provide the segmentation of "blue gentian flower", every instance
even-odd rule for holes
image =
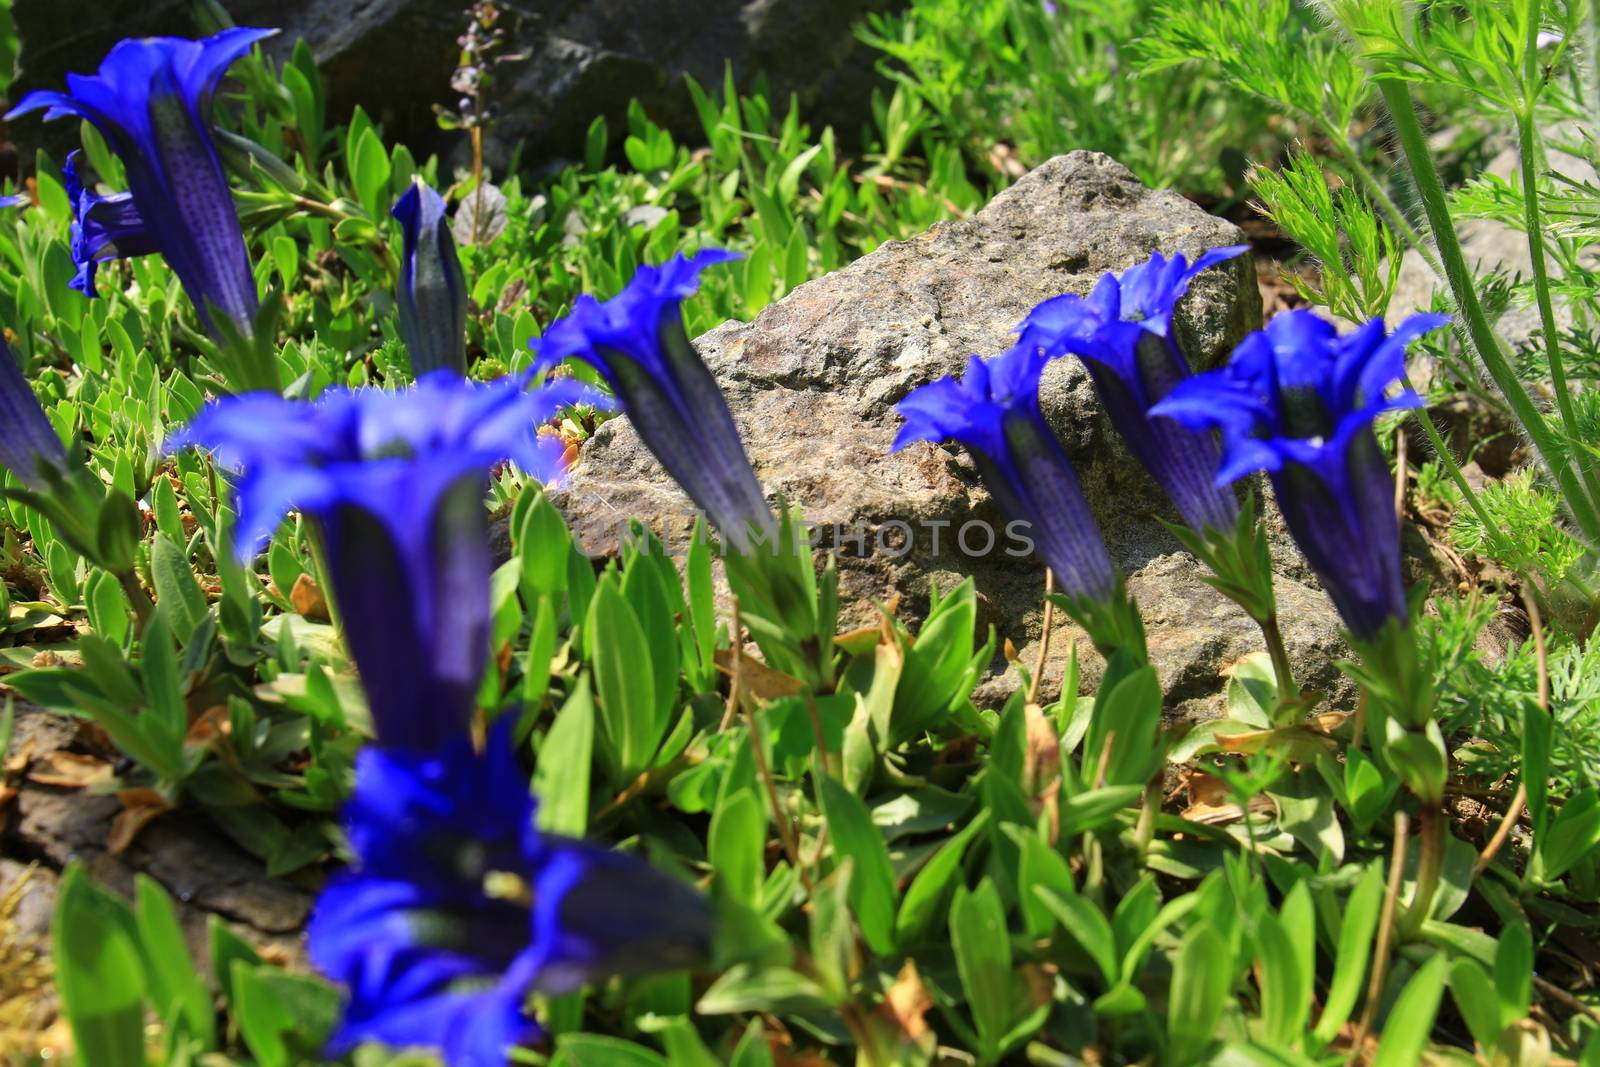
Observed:
[[[38,91],[28,94],[6,118],[45,108],[47,120],[78,115],[100,130],[125,167],[132,201],[155,244],[179,278],[207,328],[217,334],[213,311],[225,317],[239,336],[250,336],[258,308],[256,288],[233,198],[211,131],[212,99],[227,67],[273,30],[233,28],[199,41],[169,37],[126,39],[113,46],[95,75],[68,74],[68,92]]]
[[[466,284],[443,198],[419,178],[396,203],[391,214],[401,222],[404,248],[397,298],[401,336],[406,343],[414,372],[419,376],[443,368],[466,373],[465,327],[467,311]]]
[[[236,546],[242,559],[252,555],[290,507],[312,518],[323,537],[335,605],[369,699],[378,739],[388,746],[430,750],[463,732],[472,713],[478,681],[488,656],[490,555],[484,499],[490,467],[511,458],[536,478],[547,479],[559,471],[560,439],[535,433],[535,426],[568,404],[597,399],[597,391],[569,380],[528,391],[522,378],[479,385],[439,370],[405,391],[331,390],[312,404],[261,393],[247,394],[215,402],[167,443],[168,450],[197,445],[213,449],[222,466],[238,469]]]
[[[142,256],[160,251],[155,235],[145,223],[130,192],[101,196],[86,187],[78,171],[82,155],[80,151],[72,151],[63,166],[64,185],[73,213],[70,235],[70,252],[79,271],[69,284],[89,298],[96,298],[95,276],[100,263],[110,259]]]
[[[596,369],[617,395],[644,443],[732,546],[740,550],[775,533],[777,526],[744,449],[726,400],[687,335],[680,311],[681,301],[698,289],[698,274],[707,266],[738,258],[736,253],[707,249],[692,257],[678,256],[660,266],[642,266],[619,296],[602,303],[587,295],[578,296],[571,313],[529,344],[536,353],[535,370],[550,368],[569,358],[581,359]]]
[[[1423,400],[1408,389],[1387,396],[1387,389],[1404,375],[1405,348],[1411,340],[1448,322],[1446,315],[1420,314],[1409,317],[1390,336],[1381,319],[1374,319],[1345,336],[1308,309],[1284,312],[1240,343],[1228,365],[1179,384],[1152,414],[1169,416],[1194,429],[1218,428],[1222,432],[1223,462],[1216,481],[1224,486],[1256,470],[1269,472],[1287,526],[1323,584],[1352,635],[1370,643],[1391,619],[1405,625],[1409,613],[1400,568],[1400,528],[1393,501],[1394,480],[1372,430],[1372,420],[1385,411],[1419,406]]]
[[[991,494],[1009,519],[1025,521],[1044,561],[1054,573],[1060,590],[1070,598],[1099,602],[1110,602],[1119,582],[1068,458],[1041,415],[1038,399],[1039,378],[1048,359],[1034,344],[1020,343],[1003,354],[989,359],[973,356],[962,379],[949,376],[916,389],[896,406],[906,421],[892,445],[896,451],[915,441],[945,442],[953,439],[967,448]]]
[[[0,336],[0,466],[7,468],[24,486],[40,491],[47,487],[46,471],[49,467],[64,472],[68,469],[67,453],[9,347]]]
[[[310,958],[320,971],[349,990],[349,999],[332,1050],[336,1055],[363,1041],[440,1048],[449,1067],[504,1067],[510,1048],[535,1038],[539,1029],[523,1010],[530,992],[559,995],[608,976],[692,967],[704,959],[712,930],[711,915],[701,894],[639,859],[583,841],[539,833],[534,827],[534,802],[511,750],[508,728],[495,728],[486,754],[476,754],[465,736],[435,753],[397,753],[369,747],[358,756],[355,791],[344,813],[357,867],[330,884],[316,904],[308,932]]]
[[[1020,327],[1024,343],[1037,343],[1052,357],[1070,353],[1082,357],[1110,420],[1131,451],[1172,500],[1186,524],[1196,532],[1232,533],[1238,517],[1238,504],[1233,492],[1214,483],[1221,452],[1211,431],[1195,432],[1170,418],[1152,417],[1149,410],[1192,372],[1172,332],[1172,313],[1194,277],[1208,268],[1245,252],[1248,246],[1239,245],[1208,250],[1191,265],[1181,253],[1168,260],[1159,253],[1118,275],[1106,273],[1087,298],[1070,293],[1038,304]]]

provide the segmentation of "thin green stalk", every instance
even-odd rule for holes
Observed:
[[[1380,76],[1379,85],[1392,114],[1395,128],[1411,169],[1445,272],[1472,345],[1558,484],[1576,523],[1591,543],[1600,542],[1600,515],[1566,459],[1566,454],[1511,368],[1479,302],[1447,205],[1446,196],[1415,112],[1408,85],[1400,79]]]
[[[1535,293],[1558,412],[1569,441],[1578,441],[1578,428],[1559,342],[1548,278],[1541,211],[1537,188],[1539,137],[1534,115],[1538,88],[1542,81],[1537,58],[1537,37],[1541,4],[1535,1],[1529,16],[1524,55],[1524,101],[1517,117],[1525,229],[1531,258]],[[1596,475],[1590,453],[1577,448],[1576,463],[1592,500],[1600,501],[1600,479]]]

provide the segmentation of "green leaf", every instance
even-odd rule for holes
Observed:
[[[1013,1013],[1013,975],[1009,933],[1006,926],[1004,909],[994,883],[986,877],[973,892],[958,886],[951,909],[949,922],[951,942],[966,999],[977,1029],[981,1048],[980,1057],[984,1062],[992,1062],[999,1056],[1001,1039],[1008,1029]]]
[[[241,1036],[260,1067],[290,1067],[307,1061],[307,1054],[321,1048],[337,1019],[340,1005],[334,991],[319,980],[263,966],[253,967],[240,958],[231,962],[232,1014]]]
[[[232,982],[233,966],[236,961],[252,968],[262,961],[253,947],[236,933],[226,922],[216,915],[210,915],[208,919],[208,929],[212,976],[224,1001],[231,1006],[235,1001]]]
[[[68,866],[59,884],[52,927],[56,986],[77,1047],[77,1062],[84,1067],[145,1067],[142,1002],[144,982],[134,915],[123,901],[95,885],[84,869],[75,863]]]
[[[609,136],[606,117],[602,114],[596,116],[587,129],[585,141],[585,169],[592,173],[600,171],[604,165],[608,146]]]
[[[765,815],[760,801],[753,791],[741,789],[721,798],[713,815],[708,833],[707,851],[713,870],[737,899],[753,907],[759,906],[764,878]]]
[[[1534,953],[1531,935],[1526,925],[1521,922],[1510,922],[1504,928],[1498,943],[1494,963],[1494,987],[1498,998],[1500,1023],[1502,1030],[1527,1017],[1531,1003],[1534,966]]]
[[[1020,857],[1017,882],[1025,888],[1042,887],[1063,896],[1075,894],[1076,886],[1066,858],[1044,841],[1037,832],[1012,825],[1001,827],[1019,845]],[[1020,895],[1019,905],[1028,934],[1036,938],[1045,936],[1055,924],[1054,913],[1036,893],[1023,891]]]
[[[622,585],[622,593],[634,610],[649,648],[655,698],[654,721],[661,732],[671,720],[678,690],[679,645],[673,612],[665,586],[667,579],[654,556],[642,554],[633,555],[626,565]],[[669,577],[676,586],[677,576],[674,571]]]
[[[370,126],[361,132],[355,143],[354,152],[349,164],[352,181],[363,207],[371,218],[381,217],[388,207],[389,194],[390,164],[388,154],[376,132]],[[350,131],[356,131],[353,123]]]
[[[587,830],[595,715],[588,677],[582,676],[551,725],[540,747],[533,780],[534,791],[539,796],[538,821],[540,830],[581,838]]]
[[[1542,862],[1541,872],[1546,879],[1557,879],[1600,845],[1600,794],[1591,789],[1574,795],[1563,805],[1549,827],[1544,839],[1537,844],[1538,854]]]
[[[774,1067],[772,1052],[767,1040],[765,1027],[761,1019],[752,1019],[745,1029],[744,1033],[735,1049],[729,1067]]]
[[[687,590],[687,607],[692,626],[694,645],[698,655],[698,675],[696,688],[701,691],[710,692],[715,690],[718,676],[714,664],[717,631],[715,601],[710,549],[705,536],[704,520],[697,522],[695,534],[688,548],[684,567]]]
[[[1494,985],[1481,966],[1469,958],[1457,958],[1451,968],[1449,986],[1459,1013],[1480,1048],[1486,1052],[1495,1049],[1503,1028],[1500,1023],[1501,1012]]]
[[[1310,1009],[1313,973],[1309,967],[1303,965],[1300,955],[1279,917],[1267,913],[1258,917],[1256,931],[1259,954],[1261,1006],[1264,1037],[1274,1046],[1296,1047],[1304,1032],[1304,1025]]]
[[[1162,705],[1161,689],[1154,669],[1146,666],[1133,671],[1097,695],[1093,722],[1086,740],[1085,766],[1097,766],[1108,741],[1113,753],[1106,765],[1105,783],[1109,785],[1144,785],[1162,762],[1162,753],[1158,742]]]
[[[175,1007],[187,1032],[207,1049],[215,1047],[215,1014],[211,994],[195,968],[169,896],[154,879],[140,873],[135,880],[136,921],[144,963],[149,999],[159,1017],[170,1018]]]
[[[1117,813],[1126,809],[1144,794],[1144,785],[1123,785],[1087,790],[1065,799],[1060,805],[1061,826],[1059,836],[1064,839],[1097,829]]]
[[[897,894],[893,871],[885,845],[863,802],[832,777],[822,777],[819,787],[826,821],[833,838],[834,856],[852,858],[856,865],[849,896],[864,938],[876,953],[887,955],[895,949],[893,936]]]
[[[524,599],[530,608],[542,596],[555,596],[566,590],[568,580],[567,561],[572,544],[570,535],[559,513],[546,495],[539,492],[522,515],[522,520],[516,532],[516,547],[522,562],[521,581]]]
[[[158,769],[172,777],[182,763],[182,745],[188,724],[187,711],[171,633],[166,622],[166,609],[158,608],[151,616],[143,635],[141,669],[146,709],[135,721],[141,733],[152,748],[160,752],[164,764]]]
[[[1231,996],[1232,963],[1227,944],[1209,923],[1201,921],[1192,927],[1181,942],[1174,958],[1168,1005],[1167,1024],[1168,1044],[1162,1061],[1175,1067],[1202,1062],[1204,1053],[1210,1046],[1223,1010]]]
[[[1533,828],[1532,836],[1535,842],[1542,840],[1548,815],[1547,793],[1552,743],[1552,726],[1550,714],[1530,700],[1525,702],[1522,717],[1522,783],[1526,792],[1528,810]]]
[[[1396,1000],[1386,1019],[1378,1050],[1372,1062],[1372,1067],[1412,1067],[1421,1062],[1421,1055],[1434,1024],[1449,967],[1449,958],[1444,952],[1434,954],[1411,978]]]
[[[618,1038],[586,1033],[563,1034],[557,1041],[558,1056],[567,1067],[671,1067],[669,1061],[659,1054],[643,1046]]]
[[[711,1053],[688,1018],[680,1016],[674,1019],[660,1031],[660,1039],[665,1049],[669,1067],[723,1067],[722,1062]]]
[[[1313,1032],[1317,1041],[1323,1044],[1331,1042],[1348,1020],[1368,977],[1368,962],[1380,915],[1385,884],[1383,865],[1374,861],[1367,868],[1348,899],[1338,934],[1338,949],[1323,1011]]]
[[[809,920],[809,935],[812,970],[835,1003],[843,1004],[849,1000],[849,981],[857,953],[848,900],[849,886],[854,869],[852,861],[847,858],[812,893]]]
[[[598,585],[590,605],[586,636],[593,662],[596,690],[600,705],[600,717],[608,739],[617,780],[628,781],[648,767],[662,735],[656,720],[656,703],[649,646],[636,613],[621,592],[615,574],[608,574]]]
[[[1114,987],[1118,982],[1120,975],[1115,936],[1110,923],[1101,911],[1093,902],[1078,894],[1060,895],[1041,885],[1031,888],[1055,915],[1068,935],[1082,948],[1099,969],[1107,987]]]
[[[958,874],[963,857],[971,840],[986,827],[990,816],[988,810],[981,810],[963,828],[943,844],[912,880],[901,901],[896,921],[896,941],[903,949],[916,942],[930,926]]]
[[[152,583],[155,589],[158,603],[181,638],[186,641],[208,609],[205,597],[190,567],[186,551],[164,534],[158,533],[152,542],[150,566]]]
[[[814,981],[789,968],[771,967],[755,969],[745,963],[730,968],[714,981],[696,1004],[696,1012],[707,1015],[759,1012],[827,1012],[831,1006],[822,988]]]
[[[891,745],[902,743],[941,720],[966,693],[961,691],[969,664],[974,655],[973,640],[977,611],[975,583],[969,577],[940,600],[927,619],[913,644],[902,638],[904,657],[900,683],[895,692],[894,709],[891,716]]]

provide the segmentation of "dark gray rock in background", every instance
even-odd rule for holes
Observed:
[[[910,241],[888,243],[844,269],[799,287],[748,323],[726,322],[695,342],[730,399],[758,475],[771,495],[781,494],[822,527],[824,546],[838,545],[848,624],[871,622],[874,602],[904,592],[903,616],[925,611],[930,581],[947,590],[964,576],[974,575],[987,618],[1031,663],[1041,632],[1042,566],[1030,558],[964,552],[954,545],[958,529],[971,518],[1004,526],[966,457],[925,443],[889,453],[900,420],[892,406],[915,387],[962,369],[970,353],[995,354],[1013,342],[1012,330],[1036,302],[1065,291],[1087,292],[1103,271],[1124,269],[1156,250],[1189,254],[1240,240],[1237,229],[1171,192],[1147,190],[1120,164],[1101,154],[1080,151],[1051,160],[1002,193],[972,219],[940,225]],[[1148,624],[1151,652],[1174,707],[1201,715],[1215,708],[1225,666],[1262,646],[1257,629],[1242,612],[1201,581],[1202,569],[1155,520],[1176,517],[1154,483],[1137,467],[1107,423],[1081,364],[1065,359],[1052,362],[1042,386],[1042,407],[1071,455],[1116,562],[1127,572]],[[600,553],[614,546],[629,517],[639,517],[674,543],[692,524],[691,506],[622,418],[595,433],[558,500],[581,543]],[[1200,276],[1180,311],[1178,329],[1200,368],[1216,365],[1261,318],[1261,302],[1247,256]],[[1328,690],[1340,687],[1330,660],[1340,647],[1338,622],[1325,597],[1294,576],[1303,565],[1290,548],[1280,553],[1279,598],[1289,645],[1303,683]],[[1077,631],[1062,621],[1045,678],[1047,694],[1060,680],[1066,644]],[[976,699],[992,706],[1014,685],[1014,672],[984,682]],[[898,543],[898,522],[916,529],[912,550],[899,556],[881,547]],[[1094,683],[1100,664],[1084,642],[1084,682]],[[937,553],[931,538],[936,523],[946,523]]]
[[[510,0],[501,4],[507,43],[501,52],[525,52],[529,58],[498,67],[492,155],[502,156],[518,138],[527,138],[526,165],[581,153],[583,134],[596,114],[606,114],[614,131],[622,129],[628,101],[637,96],[655,121],[692,137],[700,127],[682,82],[686,72],[705,85],[720,85],[727,62],[743,88],[764,72],[780,108],[794,92],[813,121],[834,124],[846,139],[868,118],[874,53],[854,40],[850,27],[864,12],[892,7],[896,0]],[[310,42],[324,73],[332,118],[342,117],[358,103],[384,125],[388,134],[422,154],[435,150],[448,159],[465,137],[437,129],[433,105],[456,106],[448,81],[458,58],[457,37],[464,31],[466,0],[221,0],[238,24],[279,27],[285,32],[266,46],[284,56],[302,36]],[[14,97],[32,88],[59,88],[67,71],[90,71],[120,37],[197,33],[190,0],[15,0],[13,9],[21,43]],[[31,119],[13,133],[25,147],[45,138],[71,138],[71,123],[46,133]]]

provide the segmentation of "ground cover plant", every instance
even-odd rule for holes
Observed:
[[[918,0],[856,26],[887,75],[856,152],[757,90],[689,85],[701,135],[686,144],[632,106],[624,130],[595,119],[581,161],[544,176],[490,173],[481,148],[499,45],[492,4],[468,11],[462,61],[473,89],[444,120],[476,149],[458,173],[392,142],[362,110],[335,122],[308,46],[268,59],[258,28],[119,43],[96,72],[14,101],[10,122],[74,122],[82,149],[33,160],[0,228],[0,573],[0,821],[30,763],[12,741],[26,715],[72,723],[75,740],[55,784],[119,799],[112,853],[161,819],[190,814],[317,898],[296,961],[274,960],[216,915],[195,944],[162,883],[142,876],[127,900],[75,862],[60,871],[49,945],[20,946],[0,924],[0,1052],[26,1063],[566,1065],[1600,1064],[1600,783],[1594,551],[1600,540],[1593,245],[1600,8],[1535,0],[1145,3]],[[1192,282],[1252,247],[1154,255],[1032,309],[1011,346],[897,398],[900,449],[958,448],[1049,570],[1041,597],[1085,632],[1058,691],[994,639],[972,578],[937,587],[916,626],[885,602],[870,627],[842,629],[837,562],[808,543],[799,501],[769,500],[693,338],[871,250],[977,208],[1030,165],[1086,146],[1248,224],[1276,313],[1218,368],[1195,375],[1172,322]],[[1139,610],[1038,402],[1052,360],[1081,360],[1112,426],[1165,496],[1170,532],[1260,630],[1259,652],[1230,667],[1223,718],[1195,724],[1170,716]],[[702,516],[681,555],[641,525],[611,559],[585,555],[547,492],[605,418],[626,418]],[[1352,701],[1303,690],[1280,635],[1267,523],[1280,519],[1344,625]],[[1486,271],[1462,249],[1466,221],[1502,223],[1528,251],[1526,273]],[[974,686],[998,663],[1020,682],[1001,708],[974,704]],[[1438,281],[1428,307],[1399,304],[1405,256]],[[1079,655],[1104,664],[1092,691],[1080,692]],[[49,1035],[28,1029],[44,1001],[62,1016]],[[0,921],[18,910],[27,882],[0,899]]]

